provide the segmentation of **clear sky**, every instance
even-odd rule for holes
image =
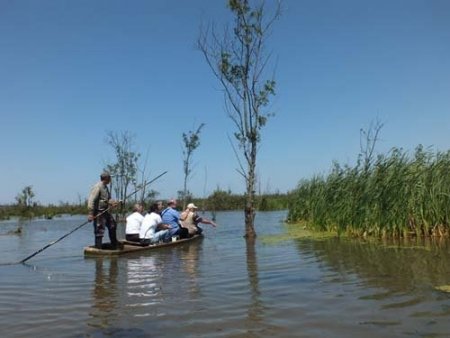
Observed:
[[[195,45],[201,22],[226,22],[230,17],[224,1],[218,0],[38,0],[0,0],[0,138],[1,146],[0,203],[13,203],[16,195],[25,185],[32,185],[36,195],[35,200],[44,204],[65,201],[73,202],[87,195],[106,162],[112,160],[111,148],[105,143],[106,130],[134,132],[136,151],[149,155],[148,166],[151,178],[168,169],[167,174],[152,186],[163,198],[175,196],[182,187],[182,134],[205,122],[200,146],[194,153],[194,174],[188,188],[198,197],[206,196],[218,187],[240,193],[245,190],[241,176],[236,172],[237,162],[227,137],[233,133],[233,125],[225,113],[221,88]],[[276,114],[263,131],[263,139],[258,157],[259,188],[264,192],[293,190],[300,179],[327,173],[333,160],[354,165],[359,150],[360,128],[366,128],[377,119],[384,123],[377,150],[384,153],[393,147],[401,147],[410,152],[419,144],[443,151],[450,149],[450,0],[284,0],[284,13],[275,26],[267,47],[272,53],[276,66],[277,94],[271,105]]]

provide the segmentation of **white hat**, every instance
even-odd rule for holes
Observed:
[[[192,203],[189,203],[187,206],[188,209],[197,209],[199,208]]]

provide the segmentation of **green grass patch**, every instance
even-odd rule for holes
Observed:
[[[410,250],[420,250],[431,251],[431,249],[430,247],[420,246],[413,246],[395,245],[383,245],[384,248],[389,249],[393,249]]]
[[[450,293],[450,285],[444,285],[440,286],[436,286],[435,289],[442,292]]]

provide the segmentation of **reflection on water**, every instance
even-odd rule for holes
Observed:
[[[187,243],[180,246],[115,258],[83,258],[82,247],[92,243],[92,231],[87,228],[74,233],[65,243],[58,243],[31,260],[32,266],[16,265],[0,267],[0,325],[3,337],[55,336],[60,337],[270,337],[450,337],[450,294],[436,290],[435,286],[450,284],[450,250],[448,241],[383,242],[379,243],[340,239],[313,240],[309,239],[291,240],[269,246],[258,240],[266,234],[272,236],[285,231],[281,221],[286,215],[282,213],[261,213],[257,215],[258,237],[254,242],[242,238],[243,218],[241,213],[217,213],[218,228],[205,230],[206,236],[202,241]],[[83,220],[75,219],[31,222],[23,225],[22,236],[0,236],[0,253],[4,262],[17,261],[71,230]],[[8,229],[18,226],[10,222],[5,225]]]
[[[92,295],[93,301],[91,315],[92,319],[88,324],[94,327],[102,328],[106,328],[114,324],[117,317],[118,296],[117,291],[117,287],[118,265],[117,258],[106,259],[100,257],[95,260],[95,275],[94,286]]]
[[[161,285],[160,283],[158,267],[153,256],[144,256],[140,258],[127,260],[126,265],[127,280],[126,287],[127,302],[125,306],[132,308],[135,308],[135,316],[148,316],[152,314],[146,311],[149,306],[158,304],[162,301],[161,294]]]
[[[362,320],[359,324],[378,327],[397,326],[401,328],[406,324],[410,325],[410,329],[400,329],[401,333],[416,334],[428,336],[450,336],[450,308],[449,295],[436,291],[435,287],[450,284],[450,258],[449,241],[440,239],[388,240],[380,242],[366,242],[358,240],[340,239],[336,238],[319,241],[308,241],[300,240],[296,242],[300,253],[314,255],[328,271],[324,276],[323,282],[335,285],[351,285],[355,288],[358,301],[365,302],[381,315],[381,319],[373,318]]]
[[[201,247],[200,245],[188,245],[183,247],[181,251],[181,255],[183,262],[182,266],[186,274],[186,279],[182,282],[186,287],[187,292],[189,293],[190,297],[199,297],[200,289],[198,283],[198,268],[199,258]]]
[[[97,335],[101,333],[111,335],[137,333],[137,328],[127,328],[120,324],[119,317],[125,315],[136,318],[148,318],[148,323],[155,327],[160,327],[157,317],[163,317],[167,315],[165,308],[162,304],[178,298],[182,295],[191,299],[197,299],[200,295],[200,289],[198,283],[198,269],[199,255],[201,251],[201,242],[193,243],[168,250],[155,251],[124,258],[101,258],[92,258],[95,262],[95,277],[92,295],[93,300],[92,305],[91,318],[89,325],[101,331],[94,331]],[[120,269],[120,276],[117,275]]]
[[[250,304],[248,310],[248,322],[250,326],[250,329],[258,327],[264,318],[263,307],[260,297],[259,285],[258,270],[258,265],[256,255],[256,240],[250,238],[246,240],[246,257],[248,278],[248,282],[250,294]]]
[[[392,293],[401,292],[415,288],[428,288],[449,283],[450,271],[450,253],[448,241],[441,239],[428,240],[420,239],[412,241],[397,241],[369,242],[336,238],[324,241],[298,241],[297,244],[300,251],[314,254],[324,263],[328,265],[342,276],[355,272],[368,286],[383,287]]]

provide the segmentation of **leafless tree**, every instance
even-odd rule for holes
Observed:
[[[377,143],[379,139],[379,134],[384,125],[381,121],[377,120],[375,122],[371,122],[369,128],[366,130],[362,128],[360,130],[360,160],[363,161],[363,171],[368,172],[373,162],[375,148]]]
[[[127,131],[119,133],[119,132],[108,131],[106,141],[113,149],[115,157],[115,162],[106,165],[105,170],[109,171],[112,177],[111,183],[112,189],[115,194],[115,198],[122,201],[122,208],[118,211],[123,219],[126,211],[123,207],[127,203],[126,199],[129,187],[135,185],[137,180],[138,161],[140,157],[140,153],[136,152],[133,147],[134,135]]]
[[[200,134],[201,130],[204,126],[204,123],[201,123],[199,127],[187,133],[182,133],[183,143],[183,167],[184,179],[183,190],[180,195],[181,195],[183,202],[183,210],[186,206],[186,198],[191,195],[188,190],[187,183],[192,173],[192,160],[193,152],[197,149],[200,144]]]

